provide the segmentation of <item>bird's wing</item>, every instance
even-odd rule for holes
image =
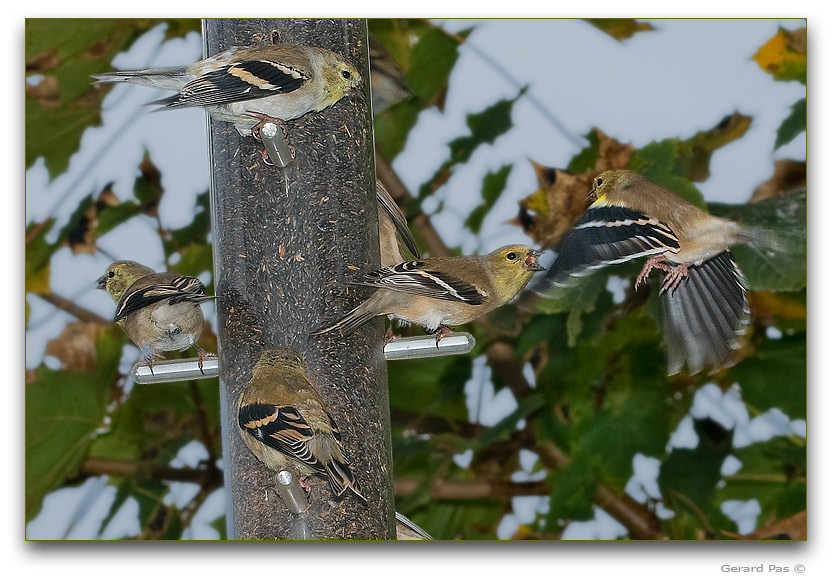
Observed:
[[[186,84],[178,94],[150,103],[161,105],[168,109],[198,106],[202,107],[251,100],[294,91],[301,87],[310,78],[306,73],[283,63],[263,58],[243,60],[231,63],[221,68],[207,72]]]
[[[559,249],[557,258],[546,275],[546,281],[556,286],[565,286],[570,276],[580,277],[589,274],[592,270],[608,265],[622,263],[636,258],[668,252],[679,252],[679,239],[667,224],[626,207],[607,205],[588,209],[563,240]]]
[[[353,489],[359,496],[363,497],[353,474],[340,449],[341,441],[340,431],[331,416],[327,412],[331,433],[323,433],[315,430],[295,407],[285,405],[281,406],[268,404],[254,403],[240,408],[238,418],[240,427],[263,444],[299,461],[309,466],[317,473],[325,477],[336,496],[340,495],[348,488]]]
[[[186,276],[179,276],[172,279],[169,283],[161,284],[152,284],[126,292],[118,303],[114,320],[117,321],[142,308],[167,299],[171,305],[182,301],[199,302],[211,298],[204,293],[204,286],[199,279]]]
[[[487,297],[486,292],[477,288],[473,285],[441,272],[425,268],[425,261],[410,261],[397,265],[380,269],[366,275],[363,279],[351,283],[353,284],[369,286],[439,299],[466,303],[473,305],[482,305]]]
[[[663,322],[668,354],[668,374],[678,374],[686,364],[689,373],[694,374],[704,369],[715,371],[725,366],[730,366],[732,353],[740,346],[740,339],[749,320],[749,308],[746,294],[747,283],[728,250],[700,264],[688,267],[688,273],[676,288],[669,290],[662,295]]]
[[[380,204],[392,221],[402,241],[415,258],[420,258],[421,254],[409,228],[405,216],[390,194],[381,184],[377,182],[376,187],[378,204]]]

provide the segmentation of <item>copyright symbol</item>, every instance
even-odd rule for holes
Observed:
[[[803,573],[805,570],[805,566],[801,564],[797,564],[794,568],[795,572],[799,573]]]

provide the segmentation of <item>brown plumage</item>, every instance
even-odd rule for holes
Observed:
[[[353,283],[378,288],[373,295],[336,324],[312,333],[316,335],[336,331],[347,334],[374,316],[385,315],[410,323],[421,325],[429,331],[437,333],[437,342],[455,325],[467,323],[506,303],[525,287],[535,272],[544,269],[536,262],[540,252],[524,246],[516,245],[504,247],[484,256],[433,257],[399,264],[374,271]]]
[[[778,249],[781,245],[770,231],[710,215],[672,192],[629,170],[610,170],[597,175],[589,195],[591,205],[566,236],[558,249],[558,256],[545,278],[549,285],[564,286],[600,267],[646,257],[647,261],[636,280],[636,286],[645,281],[654,268],[666,271],[661,288],[665,335],[668,348],[669,374],[676,374],[686,365],[691,374],[706,368],[713,371],[733,363],[732,356],[738,346],[748,320],[747,283],[728,250],[735,244],[744,243]]]
[[[340,432],[334,420],[328,412],[320,395],[311,383],[308,376],[305,362],[299,354],[287,347],[279,347],[263,352],[252,369],[252,376],[240,396],[238,420],[241,435],[245,443],[258,459],[275,472],[292,468],[301,476],[318,475],[327,481],[334,495],[339,496],[349,489],[366,501],[344,454]]]
[[[203,285],[198,279],[169,272],[156,273],[152,269],[132,261],[118,261],[109,265],[105,274],[98,279],[98,288],[107,290],[117,305],[114,319],[123,329],[132,342],[141,349],[152,372],[153,362],[159,353],[181,351],[196,345],[198,352],[200,370],[206,356],[212,355],[196,344],[204,328],[204,317],[199,303],[215,297],[205,295]]]

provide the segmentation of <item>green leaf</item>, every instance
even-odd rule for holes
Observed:
[[[192,440],[202,440],[202,433],[194,418],[196,411],[191,384],[184,382],[175,382],[162,385],[135,385],[128,398],[112,412],[112,426],[110,430],[96,438],[90,450],[90,456],[106,459],[133,460],[143,459],[153,449],[153,459],[162,463],[171,458],[185,445]],[[208,413],[208,427],[212,432],[219,433],[219,407],[217,379],[195,381],[204,402],[204,408]],[[187,422],[182,421],[182,417],[190,417]]]
[[[56,243],[52,244],[46,241],[46,236],[54,224],[55,218],[51,218],[40,224],[32,223],[26,227],[26,236],[24,266],[25,295],[31,294],[41,294],[50,292],[50,259],[60,245]],[[30,308],[27,300],[25,306],[25,321],[27,325]]]
[[[785,335],[778,339],[767,339],[755,347],[753,356],[745,359],[733,368],[731,374],[741,387],[743,398],[747,403],[761,412],[773,408],[778,408],[791,418],[807,418],[807,348],[806,333],[790,336]]]
[[[589,141],[589,145],[576,155],[572,159],[567,167],[568,172],[574,174],[580,174],[594,169],[600,154],[599,150],[600,142],[600,138],[596,130],[591,130],[583,137]]]
[[[77,473],[97,432],[102,426],[111,387],[116,378],[121,342],[112,329],[100,329],[96,345],[98,365],[96,372],[75,373],[52,370],[42,365],[35,370],[35,381],[27,384],[25,390],[25,427],[26,441],[25,450],[26,466],[25,512],[27,521],[37,515],[45,495],[62,484],[69,477]]]
[[[399,409],[426,415],[436,415],[450,421],[468,421],[468,413],[463,397],[465,383],[471,375],[472,362],[468,356],[432,358],[427,365],[424,360],[402,360],[393,362],[388,365],[389,396],[391,409]]]
[[[141,34],[163,21],[148,19],[74,19],[45,18],[26,20],[25,37],[26,73],[27,77],[25,106],[26,142],[26,167],[30,166],[40,157],[44,157],[46,167],[52,178],[66,170],[71,156],[79,147],[81,135],[87,127],[100,125],[100,104],[106,90],[92,85],[90,75],[111,70],[110,63],[115,55],[124,50]],[[199,20],[178,20],[168,31],[168,35],[175,31],[181,34],[201,28]]]
[[[735,450],[733,454],[743,463],[738,473],[725,477],[725,485],[717,493],[717,501],[736,500],[745,501],[755,499],[760,503],[761,512],[757,520],[758,525],[768,521],[783,519],[800,511],[806,509],[807,487],[806,476],[807,470],[805,445],[796,443],[793,438],[780,436]]]
[[[712,155],[716,150],[744,136],[751,124],[753,118],[737,113],[725,117],[714,127],[708,130],[699,132],[692,137],[680,142],[678,148],[678,158],[674,172],[692,181],[700,182],[707,180],[710,176],[710,170],[709,166]]]
[[[752,290],[795,291],[806,287],[807,279],[806,218],[806,189],[798,189],[782,196],[777,196],[757,202],[737,205],[713,203],[708,206],[709,211],[715,215],[732,219],[754,228],[752,234],[761,241],[753,246],[744,245],[736,246],[731,250]]]
[[[651,24],[644,22],[638,22],[637,20],[629,18],[587,18],[586,21],[595,27],[604,32],[618,41],[626,40],[639,32],[655,30]]]
[[[500,101],[478,113],[467,115],[466,122],[471,134],[453,140],[449,145],[450,149],[449,159],[443,163],[431,179],[420,187],[418,198],[423,199],[447,182],[456,166],[467,162],[479,146],[485,144],[493,144],[498,137],[506,132],[512,127],[511,114],[515,102],[527,91],[525,86],[513,99]]]
[[[806,107],[806,99],[804,98],[792,105],[790,114],[781,124],[778,129],[774,148],[775,150],[791,141],[806,130],[806,118],[807,114]]]
[[[211,527],[216,530],[219,534],[219,540],[227,540],[227,530],[226,517],[225,515],[221,515],[210,524],[210,528]]]
[[[717,484],[721,478],[721,468],[731,449],[732,431],[727,430],[711,419],[694,419],[694,427],[699,439],[696,449],[674,448],[662,464],[658,479],[658,483],[663,496],[669,498],[675,495],[680,495],[690,501],[702,512],[710,511]]]
[[[464,223],[473,233],[479,233],[481,228],[482,222],[485,216],[492,207],[504,190],[513,165],[509,164],[503,166],[496,172],[490,172],[483,178],[482,193],[482,197],[483,201],[474,209]]]
[[[479,443],[484,448],[495,442],[508,440],[517,429],[517,423],[535,413],[545,405],[545,397],[540,393],[533,393],[519,401],[517,409],[510,413],[496,424],[479,436]]]
[[[406,71],[407,81],[414,93],[425,102],[429,101],[436,95],[446,90],[450,73],[458,58],[459,41],[438,28],[431,28],[424,33],[413,48],[410,57],[410,65]],[[473,29],[468,29],[458,33],[461,38],[466,38]]]
[[[583,328],[582,315],[594,311],[599,295],[605,287],[607,279],[607,274],[603,272],[596,272],[580,280],[578,284],[569,287],[553,289],[546,300],[541,300],[538,304],[538,311],[547,314],[554,314],[564,312],[569,313],[566,327],[569,347],[574,347]]]
[[[669,189],[698,207],[705,209],[704,197],[688,178],[682,176],[677,173],[677,166],[680,161],[680,139],[671,138],[650,143],[634,153],[627,167],[643,175],[652,181]]]
[[[410,130],[415,126],[420,112],[424,109],[424,104],[416,99],[409,99],[392,106],[385,111],[375,116],[374,121],[374,137],[376,146],[390,160],[394,159],[405,147]]]

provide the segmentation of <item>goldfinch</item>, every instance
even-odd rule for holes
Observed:
[[[150,103],[160,105],[162,110],[202,106],[217,119],[232,122],[242,136],[256,135],[259,129],[267,120],[286,121],[298,118],[310,112],[318,112],[334,104],[361,84],[361,76],[355,67],[338,54],[323,48],[290,44],[276,44],[267,46],[245,47],[234,47],[186,67],[179,67],[110,72],[92,75],[100,83],[126,82],[150,87],[178,91],[175,95]]]
[[[391,266],[401,263],[406,260],[401,251],[401,244],[404,244],[414,257],[419,258],[421,254],[409,228],[404,214],[384,187],[380,181],[376,181],[380,250],[380,261],[382,267]]]
[[[304,359],[295,351],[287,347],[278,347],[263,352],[252,369],[252,375],[239,399],[238,422],[242,439],[255,456],[269,468],[277,472],[286,469],[295,469],[302,480],[313,474],[325,478],[334,496],[340,496],[348,489],[366,501],[344,454],[340,433],[335,422],[326,409],[322,398],[310,382]]]
[[[749,318],[746,282],[728,248],[739,243],[776,247],[777,243],[770,232],[710,215],[668,190],[629,170],[609,170],[595,177],[588,198],[592,203],[562,241],[558,255],[544,279],[555,287],[568,285],[572,277],[586,276],[594,269],[643,257],[648,258],[636,281],[636,288],[645,281],[654,267],[666,272],[661,287],[664,332],[667,345],[669,375],[677,374],[686,364],[689,373],[694,374],[705,368],[715,371],[731,364],[732,353],[737,348]]]
[[[200,280],[170,272],[155,273],[152,269],[132,261],[118,261],[109,265],[105,274],[97,280],[98,288],[106,290],[117,304],[114,319],[123,329],[131,341],[141,349],[152,372],[153,362],[160,352],[182,351],[194,346],[198,348],[199,367],[202,371],[204,357],[213,355],[203,350],[197,343],[204,327],[204,317],[199,303],[215,297],[205,295],[204,286]]]
[[[534,273],[543,269],[536,260],[541,253],[526,246],[515,245],[504,247],[484,256],[434,257],[402,263],[371,272],[352,284],[377,287],[373,295],[335,324],[312,333],[318,335],[336,330],[345,335],[374,316],[385,315],[410,323],[422,325],[428,331],[436,334],[437,347],[442,337],[452,330],[450,326],[467,323],[508,302],[527,285]]]

